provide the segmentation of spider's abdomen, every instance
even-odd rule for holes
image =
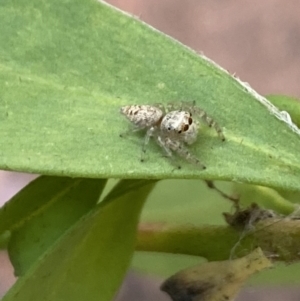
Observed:
[[[127,117],[132,123],[139,127],[144,128],[150,127],[156,125],[158,125],[161,120],[163,115],[163,111],[159,108],[155,106],[147,105],[127,105],[129,106],[125,106],[121,107],[121,113]]]

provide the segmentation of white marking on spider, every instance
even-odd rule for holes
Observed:
[[[152,105],[131,105],[122,107],[120,111],[134,125],[133,132],[141,130],[146,130],[146,134],[144,140],[142,150],[144,154],[146,151],[146,147],[151,137],[153,137],[158,144],[164,151],[167,157],[173,160],[173,152],[187,161],[205,169],[205,165],[200,162],[199,159],[190,152],[187,146],[193,144],[197,139],[200,126],[199,120],[201,120],[209,126],[214,128],[220,137],[224,142],[225,138],[220,127],[212,118],[207,115],[205,111],[197,107],[193,104],[182,103],[179,105],[170,104],[165,108],[162,104]],[[143,156],[141,161],[144,161]]]

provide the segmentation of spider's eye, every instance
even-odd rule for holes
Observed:
[[[190,116],[188,120],[189,124],[190,126],[193,122],[193,120]]]
[[[185,124],[183,130],[186,131],[189,129],[189,125]]]
[[[166,128],[170,131],[171,129],[171,127]]]
[[[178,132],[179,134],[183,132],[181,131],[180,129]]]

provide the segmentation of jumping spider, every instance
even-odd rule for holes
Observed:
[[[201,163],[197,157],[191,154],[187,146],[192,144],[197,140],[198,132],[200,127],[199,118],[210,127],[213,127],[223,142],[225,138],[220,127],[212,118],[207,115],[205,111],[197,107],[193,104],[182,103],[179,105],[170,104],[165,107],[161,104],[149,105],[130,105],[122,107],[120,111],[134,125],[133,131],[146,130],[146,133],[142,149],[144,154],[146,151],[146,147],[151,137],[154,137],[159,146],[164,150],[167,157],[173,158],[173,152],[177,154],[189,162],[197,165],[203,169],[206,169],[205,165]]]

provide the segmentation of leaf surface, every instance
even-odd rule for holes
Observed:
[[[139,217],[144,201],[154,185],[154,181],[133,181],[125,180],[118,184],[113,192],[107,196],[105,200],[97,206],[97,208],[85,216],[77,223],[51,248],[42,256],[35,263],[24,276],[20,277],[2,301],[30,301],[34,300],[57,301],[69,300],[80,301],[85,300],[94,301],[108,301],[112,299],[124,276],[132,256],[136,240],[136,230]],[[124,193],[115,193],[117,189]]]
[[[106,180],[100,179],[75,179],[44,176],[37,179],[23,189],[4,206],[0,212],[2,217],[1,221],[15,221],[9,229],[12,233],[9,241],[8,248],[10,259],[14,267],[16,276],[24,275],[28,268],[70,228],[74,224],[83,216],[93,209],[96,205],[99,199],[101,192],[105,186]]]
[[[300,146],[299,135],[291,130],[286,123],[274,117],[279,114],[274,107],[269,110],[262,103],[268,104],[245,85],[241,85],[236,79],[193,51],[135,19],[103,3],[92,0],[74,1],[63,0],[43,1],[34,0],[29,3],[7,1],[0,2],[0,119],[1,129],[0,168],[53,175],[65,175],[81,177],[162,178],[202,178],[239,181],[291,190],[300,190],[300,160],[298,153]],[[165,103],[182,100],[194,101],[220,124],[227,140],[222,143],[213,130],[203,129],[199,134],[199,140],[189,149],[208,167],[204,172],[195,166],[182,161],[182,170],[174,170],[174,166],[164,157],[161,149],[152,140],[147,149],[147,161],[143,164],[139,162],[143,135],[135,133],[130,137],[122,139],[118,136],[125,130],[129,122],[118,112],[122,105]]]

